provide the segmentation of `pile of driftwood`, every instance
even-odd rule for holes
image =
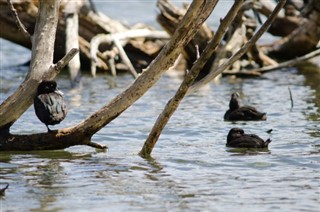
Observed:
[[[159,14],[157,19],[166,32],[158,31],[141,24],[134,27],[128,27],[96,11],[91,1],[64,1],[46,0],[35,1],[21,0],[10,1],[0,0],[0,24],[2,24],[1,37],[32,49],[30,68],[25,80],[17,90],[0,105],[0,151],[21,150],[61,149],[76,145],[87,145],[102,149],[106,147],[91,141],[91,137],[102,128],[116,118],[137,100],[158,81],[163,73],[174,65],[183,70],[187,70],[183,81],[175,96],[169,101],[150,133],[140,153],[145,157],[150,154],[162,130],[186,94],[209,82],[221,73],[240,75],[259,75],[266,71],[293,65],[300,61],[309,59],[319,54],[318,46],[320,35],[320,0],[301,1],[301,5],[284,0],[280,0],[278,4],[269,6],[265,4],[272,1],[246,0],[236,0],[215,31],[203,24],[220,0],[194,1],[183,9],[178,8],[167,0],[158,0]],[[113,74],[120,70],[129,71],[135,78],[132,85],[82,122],[74,126],[49,132],[29,135],[14,135],[10,133],[10,127],[31,105],[40,81],[54,78],[68,63],[71,79],[74,85],[80,78],[80,67],[90,67],[93,76],[97,71],[109,71]],[[271,33],[283,36],[276,42],[270,45],[260,46],[256,42],[267,30]],[[281,57],[287,61],[279,63]],[[280,25],[284,22],[291,24]]]
[[[158,54],[175,30],[189,6],[184,4],[184,8],[180,8],[166,0],[159,0],[157,6],[160,11],[156,19],[167,32],[155,30],[151,27],[144,24],[138,24],[132,27],[127,26],[116,20],[110,18],[96,10],[92,1],[78,0],[80,1],[62,1],[59,11],[59,19],[55,44],[54,61],[58,61],[72,48],[77,48],[81,51],[79,56],[70,61],[69,68],[71,80],[75,84],[79,81],[80,69],[90,69],[94,77],[97,71],[110,72],[113,76],[118,71],[128,71],[136,78],[141,71],[146,68]],[[306,60],[318,53],[316,53],[297,59],[296,58],[310,53],[316,49],[319,41],[320,33],[319,1],[298,1],[288,1],[268,30],[270,34],[281,37],[276,42],[266,45],[260,46],[256,44],[239,60],[226,70],[223,74],[229,74],[259,76],[263,72],[287,66],[291,66],[302,60]],[[270,15],[275,6],[275,1],[247,0],[243,5],[232,24],[229,28],[224,38],[224,43],[220,45],[209,59],[197,78],[197,81],[205,76],[215,67],[222,63],[244,45],[251,37],[263,18]],[[176,68],[180,70],[190,69],[196,59],[197,54],[202,52],[214,34],[214,30],[209,27],[204,23],[191,41],[187,44],[182,53],[183,57],[176,63]],[[0,23],[3,27],[0,36],[15,43],[31,49],[32,44],[30,39],[19,31],[15,23],[15,18],[11,13],[6,0],[0,0]],[[34,0],[14,0],[13,5],[28,33],[32,34],[34,31],[39,2]],[[296,59],[279,66],[278,62],[283,60]]]

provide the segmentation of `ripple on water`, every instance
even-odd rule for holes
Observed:
[[[10,186],[4,198],[0,199],[2,208],[6,211],[75,211],[130,211],[249,211],[319,211],[319,127],[318,110],[315,101],[317,91],[308,86],[305,77],[294,70],[267,73],[262,79],[244,79],[233,81],[224,77],[219,84],[214,84],[187,97],[168,123],[155,147],[151,159],[143,159],[137,155],[158,116],[181,82],[181,78],[165,76],[142,98],[126,111],[96,134],[92,139],[109,147],[109,151],[100,151],[84,146],[76,146],[62,151],[20,152],[6,152],[0,154],[0,182],[9,182]],[[68,116],[61,124],[52,128],[68,127],[76,124],[109,101],[128,86],[132,81],[131,75],[119,75],[114,83],[110,78],[100,76],[94,79],[84,73],[83,78],[83,88],[69,90],[68,76],[63,75],[58,77],[58,83],[65,94],[69,109]],[[264,122],[223,122],[223,115],[228,107],[230,94],[235,91],[241,92],[243,104],[252,104],[268,114],[268,120]],[[243,150],[233,149],[225,147],[227,132],[233,127],[242,127],[248,133],[254,133],[265,139],[270,137],[272,141],[267,150]],[[12,133],[30,133],[46,131],[45,127],[35,116],[32,106],[13,127]],[[7,83],[0,89],[2,102],[18,85],[22,74],[18,71],[6,70],[6,76],[1,75],[0,81]],[[291,107],[288,85],[292,92],[295,106]],[[272,128],[271,134],[266,132]],[[17,81],[16,76],[21,76]]]

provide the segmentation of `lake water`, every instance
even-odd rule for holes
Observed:
[[[231,77],[226,77],[186,97],[167,125],[152,153],[152,159],[143,159],[138,154],[158,115],[175,92],[181,82],[181,77],[165,74],[158,83],[131,107],[93,137],[94,141],[108,146],[109,150],[105,152],[85,146],[77,146],[60,151],[0,152],[0,183],[11,183],[5,196],[0,198],[0,211],[243,211],[320,211],[320,69],[312,66],[305,66],[301,69],[293,68],[267,73],[258,78],[235,79]],[[83,88],[71,89],[67,73],[61,73],[57,79],[59,87],[64,93],[69,109],[67,117],[60,125],[51,128],[55,129],[74,125],[90,115],[127,87],[133,80],[129,74],[123,74],[114,78],[101,74],[93,80],[88,74],[83,74]],[[0,39],[0,98],[1,102],[16,89],[25,76],[28,68],[11,66],[27,61],[31,52]],[[154,19],[156,12],[154,1],[134,0],[119,4],[117,0],[106,3],[97,0],[98,8],[113,17],[125,20],[130,17],[129,24],[142,21],[155,24]],[[223,122],[223,116],[228,106],[230,95],[236,90],[242,95],[242,104],[250,104],[267,113],[268,119],[263,122]],[[238,151],[225,147],[227,133],[231,127],[240,127],[249,133],[255,133],[265,139],[270,137],[272,141],[267,151]],[[13,133],[36,133],[46,131],[46,127],[36,117],[31,106],[11,129]],[[288,87],[292,93],[294,106],[292,109]],[[227,7],[233,1],[226,2],[222,7]],[[270,135],[265,131],[273,129]]]

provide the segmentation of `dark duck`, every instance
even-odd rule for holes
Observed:
[[[241,106],[240,108],[239,97],[240,97],[238,93],[236,92],[231,95],[231,99],[229,105],[229,110],[227,110],[224,116],[224,119],[230,121],[236,121],[240,120],[249,121],[266,120],[266,113],[264,113],[257,111],[257,109],[251,106]]]
[[[245,134],[243,129],[239,128],[232,128],[229,132],[227,138],[227,142],[226,146],[228,147],[243,148],[267,148],[269,144],[271,141],[271,139],[268,139],[265,141],[261,138],[258,136],[254,134]]]
[[[65,103],[62,95],[63,95],[61,91],[57,90],[57,83],[54,81],[44,81],[40,83],[38,87],[37,94],[34,99],[34,106],[35,112],[40,121],[44,123],[46,126],[48,130],[48,132],[52,132],[51,131],[48,126],[49,125],[54,125],[58,124],[66,117],[67,111],[66,105]]]

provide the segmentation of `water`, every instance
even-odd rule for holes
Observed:
[[[13,152],[0,152],[0,183],[6,182],[11,184],[5,196],[0,198],[0,211],[152,211],[320,211],[320,177],[319,173],[320,133],[320,76],[318,68],[305,66],[298,69],[294,68],[268,73],[257,79],[234,79],[226,76],[218,83],[213,83],[186,98],[171,119],[161,136],[152,154],[152,159],[147,160],[137,156],[158,115],[175,92],[182,79],[178,77],[167,74],[149,91],[130,108],[100,131],[93,137],[93,141],[109,146],[109,152],[100,151],[86,146],[77,146],[57,151]],[[105,104],[129,85],[133,79],[129,74],[119,75],[114,80],[111,76],[101,75],[94,79],[84,73],[83,80],[83,88],[70,90],[67,73],[61,73],[57,79],[59,87],[65,94],[69,109],[67,118],[59,125],[52,128],[71,126],[78,123]],[[24,78],[27,68],[15,68],[11,65],[25,62],[29,56],[29,52],[0,39],[0,84],[0,102],[12,93]],[[253,105],[268,113],[268,120],[264,122],[243,122],[231,123],[223,121],[223,115],[228,106],[230,96],[235,90],[242,94],[242,103]],[[231,127],[240,127],[249,133],[256,133],[265,139],[269,137],[273,140],[267,151],[238,151],[225,147],[227,133]],[[32,106],[11,129],[13,133],[34,133],[46,131],[46,127],[36,118]],[[292,90],[294,105],[292,109],[288,88]],[[101,9],[108,10],[104,3],[98,2]],[[147,9],[144,2],[140,1],[136,3],[145,5],[137,8]],[[270,129],[274,129],[271,134],[265,132]],[[128,1],[128,7],[134,3]]]

